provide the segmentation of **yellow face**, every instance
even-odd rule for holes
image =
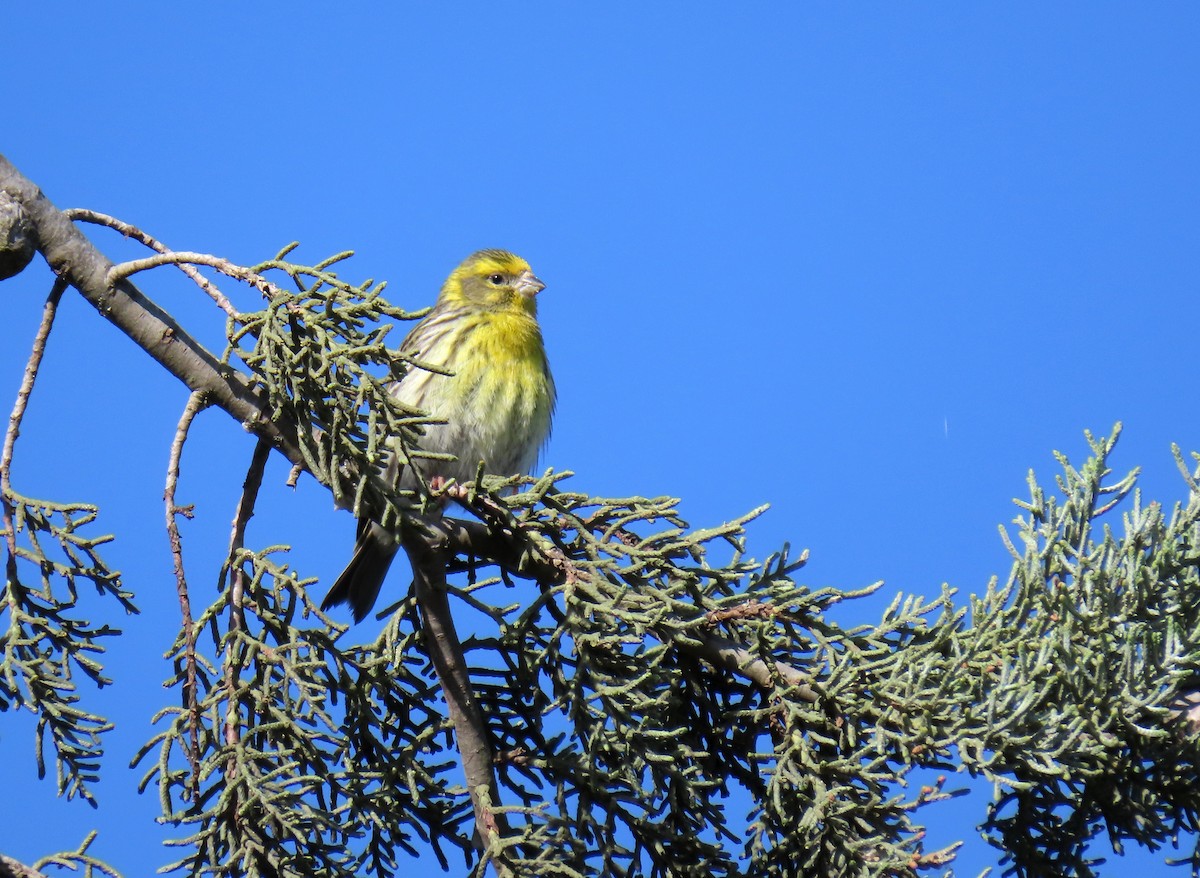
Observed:
[[[442,289],[441,299],[451,304],[468,304],[483,308],[501,310],[509,309],[526,311],[531,314],[536,312],[534,297],[546,287],[533,273],[528,263],[519,257],[506,251],[490,249],[476,252],[461,263],[451,274]]]

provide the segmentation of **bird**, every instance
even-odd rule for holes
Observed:
[[[402,466],[394,449],[383,467],[386,480],[398,490],[418,490],[453,479],[461,483],[475,478],[482,461],[486,472],[503,476],[527,474],[533,467],[549,437],[556,400],[556,390],[537,317],[536,298],[546,287],[523,258],[501,249],[484,249],[471,254],[449,274],[431,311],[413,327],[398,349],[406,357],[447,370],[448,375],[410,365],[404,376],[388,385],[388,393],[407,406],[423,411],[439,422],[424,427],[424,434],[416,443],[419,450],[452,454],[453,460],[418,458]],[[366,512],[359,517],[354,555],[322,600],[322,611],[347,603],[357,623],[371,611],[399,546],[398,536]]]

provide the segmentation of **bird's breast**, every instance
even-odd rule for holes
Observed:
[[[449,357],[437,360],[455,374],[443,376],[427,373],[422,377],[425,388],[423,408],[447,423],[428,428],[422,444],[426,449],[453,453],[459,460],[439,467],[441,475],[462,481],[474,478],[480,460],[486,461],[488,472],[500,475],[526,473],[536,462],[537,456],[549,433],[555,393],[537,321],[524,314],[488,313],[470,316]]]

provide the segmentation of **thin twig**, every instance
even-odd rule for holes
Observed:
[[[191,772],[191,778],[184,795],[190,798],[198,793],[200,780],[199,741],[201,714],[197,689],[197,665],[195,629],[183,562],[182,541],[177,522],[178,514],[191,519],[193,506],[177,506],[175,500],[183,448],[192,422],[197,414],[206,407],[204,394],[194,391],[190,396],[178,423],[171,447],[164,496],[166,524],[174,566],[178,598],[181,612],[181,624],[185,639],[184,652],[185,675],[184,690],[184,701],[188,714],[188,735],[187,756]]]
[[[126,237],[136,240],[159,253],[169,253],[173,251],[160,241],[137,227],[111,216],[99,212],[81,208],[65,209],[64,214],[73,220],[82,221],[104,226],[113,229]],[[227,297],[207,278],[202,275],[191,263],[176,263],[183,273],[196,283],[226,314],[235,320],[241,322],[243,318]]]
[[[16,541],[15,511],[12,504],[11,467],[16,441],[20,433],[20,426],[34,386],[59,302],[67,287],[67,282],[60,277],[55,280],[44,306],[42,319],[35,335],[30,356],[27,362],[14,406],[11,412],[2,451],[0,451],[0,498],[2,510],[4,532],[8,548],[7,569],[8,578],[15,583],[17,550]]]
[[[244,282],[257,289],[270,299],[282,294],[278,287],[258,274],[226,259],[209,254],[187,251],[171,251],[114,265],[108,270],[107,277],[108,283],[112,286],[138,272],[165,265],[207,265],[231,277]]]
[[[67,282],[60,277],[55,280],[44,306],[42,319],[35,335],[30,356],[27,362],[15,404],[10,414],[9,423],[0,457],[0,488],[7,497],[11,491],[10,470],[15,444],[20,432],[20,425],[35,383],[59,302],[67,287]]]

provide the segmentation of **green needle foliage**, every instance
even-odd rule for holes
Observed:
[[[982,666],[973,713],[979,726],[990,733],[960,744],[967,768],[1009,780],[989,812],[984,829],[1022,874],[1096,874],[1086,844],[1103,831],[1119,853],[1126,839],[1155,849],[1183,833],[1195,835],[1200,796],[1195,718],[1185,716],[1198,687],[1196,673],[1200,632],[1200,584],[1198,580],[1200,496],[1197,482],[1177,447],[1174,454],[1189,491],[1189,503],[1175,506],[1168,521],[1159,503],[1143,504],[1134,473],[1114,482],[1106,464],[1119,432],[1106,439],[1089,438],[1094,455],[1079,470],[1058,454],[1064,473],[1056,480],[1063,500],[1050,496],[1030,476],[1030,498],[1018,523],[1021,549],[1008,543],[1015,562],[1006,587],[974,602],[973,613],[981,620],[964,639],[964,655]],[[1121,510],[1121,534],[1109,523]]]
[[[1101,833],[1118,852],[1127,841],[1154,848],[1197,830],[1197,663],[1200,658],[1200,491],[1194,471],[1176,451],[1189,496],[1167,516],[1135,490],[1136,472],[1115,480],[1107,464],[1118,434],[1090,440],[1092,456],[1078,469],[1062,456],[1056,496],[1033,479],[1016,526],[1011,574],[964,602],[948,587],[932,601],[900,594],[875,623],[846,628],[830,617],[831,607],[876,591],[809,587],[797,578],[806,558],[785,548],[760,563],[744,555],[747,528],[763,509],[703,529],[688,525],[675,498],[600,498],[577,491],[566,473],[448,487],[465,520],[441,519],[421,497],[390,495],[377,473],[391,435],[412,455],[427,415],[402,408],[385,393],[388,378],[425,364],[401,361],[385,346],[386,320],[416,317],[386,304],[375,284],[347,285],[331,269],[341,256],[312,267],[288,262],[284,254],[240,273],[268,299],[262,311],[231,315],[225,362],[252,377],[275,421],[295,435],[305,467],[346,506],[385,510],[426,573],[472,632],[457,657],[481,725],[450,717],[458,696],[434,659],[434,604],[416,587],[388,611],[389,624],[366,645],[318,611],[308,579],[277,560],[283,547],[245,548],[242,537],[257,488],[246,491],[216,600],[185,620],[168,657],[177,703],[158,713],[156,731],[134,761],[161,799],[163,819],[181,828],[175,869],[190,875],[395,875],[410,857],[432,852],[446,868],[524,876],[894,876],[940,871],[956,848],[926,851],[916,814],[956,793],[910,780],[915,770],[958,771],[993,781],[996,796],[980,817],[986,837],[1004,853],[1006,874],[1092,876]],[[76,532],[79,511],[9,496],[5,498],[28,545],[9,555],[0,704],[29,706],[52,735],[64,791],[87,794],[105,721],[81,709],[71,669],[105,682],[90,654],[112,629],[69,618],[81,575],[129,611],[128,595]],[[474,734],[488,750],[484,779],[464,756]],[[34,536],[50,532],[71,561],[52,562]],[[25,586],[21,566],[41,577],[40,591]]]
[[[104,652],[103,640],[121,633],[107,624],[94,625],[79,616],[78,581],[91,582],[101,596],[114,600],[128,613],[136,613],[130,594],[121,587],[119,575],[105,564],[97,548],[113,536],[87,536],[98,513],[95,506],[78,503],[56,503],[25,498],[6,485],[1,498],[6,532],[10,535],[6,556],[6,588],[0,632],[0,711],[24,706],[38,715],[34,752],[40,778],[46,775],[45,741],[48,735],[53,750],[57,791],[68,798],[79,796],[95,806],[90,786],[98,779],[99,763],[103,754],[102,735],[113,727],[104,717],[84,709],[78,689],[78,674],[100,687],[110,683],[97,656]]]

